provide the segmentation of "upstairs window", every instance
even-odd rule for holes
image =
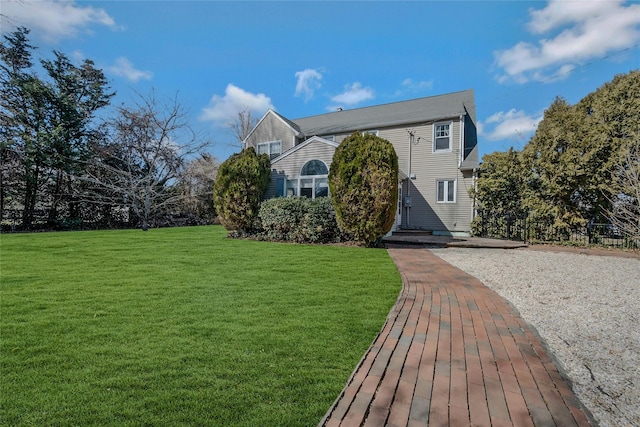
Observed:
[[[433,142],[434,140],[433,150],[434,152],[443,151],[451,151],[451,123],[435,123],[433,129],[434,129],[434,133]]]
[[[274,142],[260,143],[257,146],[257,154],[265,154],[269,155],[270,159],[272,160],[282,154],[282,145],[281,141],[272,141]]]

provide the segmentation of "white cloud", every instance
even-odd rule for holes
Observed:
[[[425,81],[414,82],[412,78],[407,78],[402,82],[402,86],[407,89],[412,90],[431,90],[433,87],[433,80]]]
[[[202,109],[200,119],[204,121],[210,121],[219,126],[225,126],[236,117],[238,112],[245,110],[250,111],[258,116],[262,116],[268,109],[275,109],[269,97],[262,93],[256,94],[246,91],[232,84],[228,84],[225,90],[225,96],[213,95],[208,106]]]
[[[396,90],[394,96],[398,97],[405,96],[413,94],[432,90],[434,82],[433,80],[425,81],[415,81],[411,78],[407,78],[402,81],[400,89]]]
[[[116,64],[113,66],[107,68],[112,73],[118,76],[123,77],[132,82],[136,82],[142,79],[149,80],[153,77],[153,73],[149,71],[143,71],[135,69],[132,63],[125,57],[121,57],[116,60]]]
[[[543,38],[534,43],[522,41],[509,49],[494,52],[495,64],[504,70],[504,74],[497,77],[500,82],[511,80],[522,83],[532,80],[547,81],[563,77],[578,65],[591,59],[601,57],[613,52],[633,47],[640,42],[640,4],[624,5],[625,0],[609,0],[575,1],[550,0],[545,8],[538,10],[530,10],[530,20],[526,27],[534,34],[558,33],[549,38]]]
[[[39,34],[46,40],[56,41],[65,38],[75,37],[81,29],[85,29],[94,24],[106,26],[114,29],[118,28],[113,18],[103,9],[97,9],[90,6],[82,6],[71,0],[43,1],[2,0],[2,10],[0,16],[0,27],[5,28],[14,28],[20,26],[26,27]]]
[[[331,98],[332,101],[336,103],[342,104],[346,106],[351,106],[362,102],[374,98],[374,92],[372,88],[366,87],[362,87],[361,83],[357,82],[345,86],[345,91],[342,93]]]
[[[491,141],[514,139],[522,140],[526,139],[536,130],[539,123],[542,119],[544,115],[527,115],[524,111],[512,109],[507,112],[500,111],[494,114],[484,121],[478,124],[478,133],[482,136]]]
[[[77,63],[79,63],[83,62],[86,58],[83,52],[79,50],[75,50],[71,52],[70,57],[73,60]]]
[[[315,90],[319,89],[321,86],[320,80],[322,79],[322,75],[318,70],[314,69],[305,69],[305,70],[294,73],[297,80],[295,96],[304,96],[306,102],[307,101],[313,98]]]

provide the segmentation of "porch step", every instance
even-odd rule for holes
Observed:
[[[433,231],[429,230],[409,229],[402,229],[400,230],[396,230],[392,232],[392,236],[431,236]]]

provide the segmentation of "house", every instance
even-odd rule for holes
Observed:
[[[475,106],[473,89],[458,92],[362,108],[334,112],[291,120],[272,110],[267,111],[244,140],[245,147],[253,146],[258,153],[269,154],[272,164],[272,179],[265,198],[299,196],[315,198],[329,195],[328,172],[336,148],[343,139],[355,132],[373,133],[392,142],[399,159],[399,201],[394,229],[428,230],[438,235],[467,235],[475,212],[469,189],[473,187],[479,165],[478,157]]]

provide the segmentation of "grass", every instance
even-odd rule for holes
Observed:
[[[401,279],[386,251],[353,247],[292,245],[227,239],[221,226],[166,229],[28,234],[0,236],[1,299],[0,304],[0,425],[70,425],[131,426],[135,425],[308,426],[317,424],[344,386],[350,374],[381,327],[401,288]]]

